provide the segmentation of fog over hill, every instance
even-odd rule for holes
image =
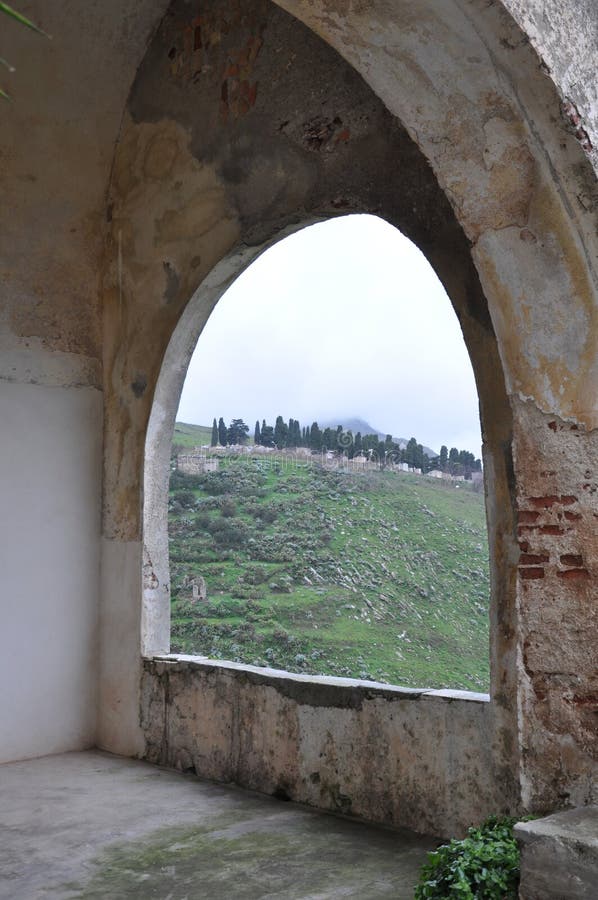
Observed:
[[[243,416],[252,429],[257,418],[273,424],[278,414],[299,420],[305,426],[341,415],[348,423],[357,414],[377,426],[374,431],[415,438],[428,448],[463,447],[480,457],[481,438],[476,386],[457,317],[434,271],[418,249],[390,225],[372,216],[356,215],[313,225],[275,244],[251,264],[222,296],[203,330],[189,368],[177,417],[179,421],[210,423],[214,414],[229,423],[233,417]]]
[[[351,431],[355,436],[359,431],[362,435],[369,434],[377,434],[381,440],[385,440],[386,435],[391,432],[383,432],[369,424],[367,421],[359,417],[342,417],[332,418],[321,420],[316,419],[320,428],[337,428],[340,424],[345,431]],[[439,452],[423,445],[424,454],[430,458],[434,458],[438,456]],[[393,441],[398,444],[403,448],[407,445],[409,438],[397,437],[393,435]],[[418,435],[412,435],[417,439]]]

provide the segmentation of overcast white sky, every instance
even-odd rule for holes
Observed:
[[[188,372],[177,417],[179,421],[210,425],[214,417],[243,418],[253,432],[255,420],[265,418],[272,425],[277,415],[296,418],[303,424],[346,416],[360,416],[377,429],[404,438],[415,436],[419,442],[438,451],[442,443],[479,454],[481,445],[477,393],[459,324],[443,287],[421,252],[396,229],[374,216],[353,215],[310,226],[276,244],[252,264],[221,298],[201,335]]]

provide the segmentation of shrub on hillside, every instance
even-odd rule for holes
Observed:
[[[226,496],[221,500],[220,505],[220,511],[222,516],[226,518],[231,518],[235,516],[236,512],[236,505],[232,497]]]
[[[247,529],[242,521],[233,519],[212,520],[209,529],[215,542],[220,548],[227,549],[242,547],[247,542]]]
[[[196,497],[192,490],[188,489],[182,489],[174,492],[173,499],[174,503],[179,505],[182,509],[189,509],[195,507]]]
[[[268,504],[261,507],[256,515],[257,518],[261,519],[261,521],[267,524],[272,524],[276,519],[278,515],[278,511],[273,504]]]
[[[175,470],[170,477],[170,487],[171,493],[180,489],[190,489],[194,490],[202,488],[205,481],[205,475],[190,475],[177,470]]]
[[[258,566],[249,566],[242,575],[243,582],[249,585],[259,585],[264,583],[267,579],[269,574],[266,568]]]

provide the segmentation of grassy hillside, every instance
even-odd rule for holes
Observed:
[[[381,472],[347,475],[306,464],[287,469],[268,459],[223,460],[220,471],[202,476],[171,476],[170,535],[172,590],[172,650],[303,672],[344,675],[412,686],[455,687],[486,691],[488,684],[488,556],[483,497],[464,486],[457,487],[402,473]],[[192,602],[191,578],[204,577],[208,599]]]
[[[173,444],[187,449],[191,449],[196,446],[209,445],[211,440],[211,426],[203,426],[176,422],[173,437]]]

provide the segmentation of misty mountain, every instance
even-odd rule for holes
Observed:
[[[366,434],[376,434],[383,441],[389,432],[382,432],[371,425],[365,420],[359,417],[341,417],[335,419],[317,420],[318,424],[321,429],[330,428],[335,430],[340,424],[345,431],[351,431],[354,435],[358,432],[361,432],[362,436]],[[440,454],[429,447],[423,446],[424,453],[429,458],[434,458]],[[398,444],[402,448],[406,447],[409,439],[393,436],[393,441]]]

